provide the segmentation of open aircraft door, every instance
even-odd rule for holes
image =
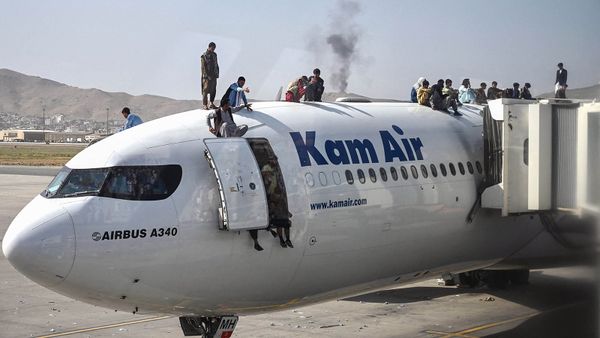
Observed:
[[[216,177],[220,195],[221,205],[219,209],[220,220],[218,229],[237,231],[242,230],[263,229],[267,227],[269,222],[267,198],[260,170],[254,154],[246,139],[242,138],[212,138],[202,140],[207,148],[205,156],[214,172]]]

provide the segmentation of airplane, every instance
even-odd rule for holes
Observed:
[[[502,217],[498,209],[477,208],[490,166],[484,154],[482,106],[464,104],[460,118],[409,102],[346,102],[314,103],[255,102],[253,111],[243,110],[234,115],[236,123],[249,126],[244,137],[216,138],[206,127],[207,110],[193,110],[150,121],[111,136],[83,150],[68,162],[43,192],[34,198],[12,221],[1,246],[9,262],[24,275],[46,288],[80,301],[112,309],[142,314],[160,313],[179,316],[183,334],[226,338],[232,334],[239,316],[283,310],[359,294],[447,274],[487,269],[498,271],[496,278],[526,283],[529,269],[564,265],[585,254],[566,245],[559,238],[575,243],[580,238],[569,233],[570,225],[584,221],[576,217],[552,216],[552,232],[540,214],[525,213]],[[290,225],[290,246],[266,228],[275,223]],[[251,234],[255,234],[262,251],[255,249]]]

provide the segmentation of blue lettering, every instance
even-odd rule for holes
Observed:
[[[415,152],[418,160],[423,160],[423,156],[421,152],[421,147],[422,149],[423,145],[419,137],[416,138],[410,138],[410,141]]]
[[[351,157],[352,163],[356,164],[365,163],[378,163],[378,159],[373,144],[369,140],[365,139],[361,142],[360,140],[355,139],[353,140],[346,140],[345,142]],[[358,153],[360,154],[361,160],[359,161],[358,157]],[[367,151],[369,152],[369,156],[367,155]],[[370,155],[370,161],[368,160]]]
[[[304,141],[300,133],[298,132],[290,132],[290,136],[291,136],[294,142],[297,152],[301,166],[310,166],[311,164],[309,154],[315,161],[319,165],[324,165],[328,164],[326,160],[323,156],[314,145],[316,133],[315,131],[306,131],[306,144]]]
[[[336,140],[336,141],[327,140],[325,143],[325,147],[327,155],[331,163],[336,165],[341,164],[349,164],[350,162],[343,141]]]
[[[410,161],[414,161],[415,159],[414,154],[411,147],[408,139],[403,138],[401,140],[405,148],[408,158]]]
[[[311,166],[313,162],[319,165],[359,164],[372,163],[379,163],[378,155],[372,142],[368,139],[338,140],[325,140],[324,145],[325,152],[321,153],[315,145],[316,135],[316,131],[305,131],[305,139],[300,132],[290,132],[290,135],[295,145],[299,160],[302,167]],[[422,148],[424,147],[420,138],[401,138],[400,143],[394,137],[390,131],[384,130],[379,130],[384,152],[385,162],[394,162],[396,158],[399,162],[423,160]],[[393,125],[392,128],[397,134],[403,135],[404,131],[397,126]]]
[[[406,161],[407,159],[405,155],[400,146],[389,132],[384,130],[385,131],[380,131],[380,133],[383,145],[385,157],[385,162],[393,162],[393,158],[397,158],[401,161]]]

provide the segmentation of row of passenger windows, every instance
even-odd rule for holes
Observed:
[[[394,167],[389,167],[389,175],[393,181],[398,181],[400,176],[405,180],[409,180],[409,171],[410,169],[410,174],[414,179],[418,179],[420,174],[424,178],[428,178],[430,174],[433,177],[438,177],[438,168],[439,166],[439,174],[445,177],[449,175],[456,176],[457,174],[464,175],[468,172],[470,174],[474,174],[476,169],[479,174],[482,174],[483,169],[479,161],[475,161],[475,167],[470,161],[466,161],[466,167],[462,162],[458,162],[457,166],[449,162],[447,168],[444,163],[440,163],[437,167],[435,164],[426,165],[422,163],[419,168],[415,165],[411,165],[408,170],[406,166],[400,166],[400,172]],[[378,176],[374,168],[368,168],[368,174],[370,181],[374,183],[377,182]],[[365,173],[361,168],[356,171],[357,178],[359,182],[364,184],[366,181],[366,177]],[[346,181],[350,184],[355,184],[354,176],[352,170],[345,170]],[[379,177],[384,182],[388,181],[388,173],[385,167],[381,167],[379,170]]]

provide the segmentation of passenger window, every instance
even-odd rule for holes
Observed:
[[[428,176],[427,167],[424,165],[422,165],[420,166],[423,177],[423,178],[427,178]]]
[[[305,176],[306,182],[309,187],[313,187],[315,184],[313,174],[309,172],[310,173],[306,173]]]
[[[469,160],[467,163],[467,168],[470,174],[474,174],[474,169],[472,164]]]
[[[456,174],[456,170],[455,167],[453,163],[449,163],[449,168],[452,175],[453,176],[457,175]]]
[[[461,175],[465,175],[465,170],[464,166],[462,162],[458,162],[458,167],[461,174]]]
[[[442,176],[446,177],[447,175],[447,171],[445,165],[442,163],[439,164],[439,165]]]
[[[482,174],[482,167],[480,162],[478,161],[474,162],[476,163],[477,172],[480,174]]]
[[[397,171],[395,167],[390,167],[390,172],[393,180],[396,181],[398,180],[398,175]]]
[[[335,171],[332,172],[332,177],[333,181],[336,185],[340,185],[341,183],[341,178],[339,172]]]
[[[387,173],[385,169],[386,168],[381,167],[380,170],[380,174],[382,181],[386,182],[387,180]]]
[[[437,170],[435,165],[433,164],[431,164],[430,166],[431,174],[434,176],[432,177],[437,177]]]
[[[324,172],[319,172],[319,181],[321,186],[327,186],[328,183],[327,176]]]
[[[368,172],[369,172],[370,179],[374,184],[377,180],[376,173],[374,169],[370,168],[369,168]]]
[[[402,166],[401,167],[401,173],[404,180],[407,180],[409,176],[408,177],[408,173],[406,167]]]
[[[411,168],[411,171],[413,178],[417,179],[418,177],[418,172],[417,168],[413,165],[409,168]]]
[[[357,171],[357,175],[360,183],[363,184],[364,184],[366,180],[365,181],[365,176],[363,171],[362,169],[358,169]]]
[[[350,170],[346,170],[345,173],[346,179],[348,184],[352,185],[353,183],[354,185],[354,180],[352,172]]]

